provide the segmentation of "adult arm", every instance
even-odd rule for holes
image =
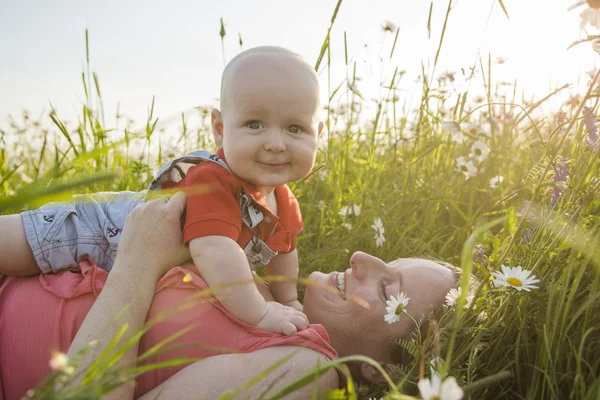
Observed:
[[[163,199],[155,199],[135,208],[126,220],[114,266],[101,293],[84,320],[68,351],[70,359],[93,340],[97,342],[78,366],[76,373],[85,371],[93,361],[97,359],[123,325],[128,324],[127,330],[119,345],[123,344],[143,327],[153,297],[156,283],[160,276],[170,268],[189,259],[189,252],[184,245],[180,224],[180,218],[185,206],[185,194],[177,193],[167,202]],[[133,399],[134,391],[133,385],[123,385],[104,398],[111,399]],[[133,364],[137,357],[138,349],[137,343],[119,360],[117,365]],[[115,321],[115,316],[124,309],[126,310]]]
[[[290,359],[246,391],[236,398],[258,398],[262,392],[272,385],[269,393],[273,394],[287,385],[296,380],[314,366],[326,363],[327,359],[320,353],[311,349],[288,346],[278,346],[259,350],[245,354],[228,354],[211,357],[194,363],[186,367],[154,389],[143,396],[139,400],[150,400],[156,398],[204,398],[208,399],[217,398],[219,394],[230,389],[235,390],[240,388],[253,378],[277,362],[292,353],[296,352]],[[339,386],[339,380],[337,372],[332,367],[317,380],[317,391],[332,390]],[[315,388],[315,383],[311,383],[291,394],[288,398],[311,398]]]

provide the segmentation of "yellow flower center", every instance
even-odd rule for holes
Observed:
[[[466,165],[461,165],[461,167],[460,167],[462,172],[468,172],[468,169]]]
[[[513,277],[511,277],[507,279],[506,282],[513,286],[517,287],[521,287],[523,284],[523,282],[517,278]]]
[[[403,304],[399,304],[396,309],[395,312],[396,315],[400,315],[403,311],[404,313],[404,306]]]
[[[475,128],[471,128],[473,129],[470,129],[469,133],[473,135],[474,135],[478,132],[477,131]]]
[[[482,151],[478,148],[477,147],[474,151],[474,154],[479,156],[480,155],[482,154]]]
[[[600,7],[600,0],[586,0],[590,8],[595,9],[599,9]]]

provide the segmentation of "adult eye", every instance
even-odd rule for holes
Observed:
[[[287,129],[292,133],[298,133],[302,132],[302,128],[300,126],[296,125],[292,125]]]
[[[251,121],[246,124],[248,128],[252,129],[253,130],[261,129],[262,125],[260,122],[256,121]]]

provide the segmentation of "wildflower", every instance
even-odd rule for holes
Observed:
[[[571,161],[567,158],[560,158],[555,169],[555,173],[551,179],[555,182],[566,182],[569,176],[569,167],[568,162]]]
[[[523,200],[524,205],[522,209],[517,216],[521,217],[525,215],[526,215],[526,219],[531,222],[535,217],[534,211],[530,201],[528,200]]]
[[[466,160],[463,156],[459,156],[456,160],[457,165],[454,171],[461,172],[465,175],[465,179],[469,179],[471,177],[476,175],[477,174],[477,170],[475,166],[472,161],[466,161]]]
[[[344,226],[347,230],[351,231],[352,229],[352,224],[348,223],[345,223],[341,225]]]
[[[479,162],[481,162],[485,160],[489,154],[490,150],[488,146],[480,140],[477,140],[472,144],[471,149],[471,157]]]
[[[177,152],[175,149],[169,148],[171,149],[164,149],[162,153],[163,157],[170,160],[175,158],[177,156]]]
[[[389,325],[395,322],[398,322],[402,313],[407,313],[406,308],[408,304],[410,299],[401,291],[396,298],[392,295],[389,300],[386,301],[386,314],[384,318]]]
[[[441,378],[437,373],[433,373],[431,379],[427,378],[420,379],[418,383],[419,391],[423,400],[459,400],[463,398],[464,392],[457,383],[455,377],[448,377],[442,382]]]
[[[567,122],[568,116],[566,112],[561,109],[556,113],[555,118],[555,125],[558,127],[563,125]]]
[[[459,287],[458,289],[452,288],[447,294],[445,298],[446,298],[446,305],[450,307],[452,307],[455,305],[462,293],[462,288]],[[466,309],[472,302],[474,298],[474,294],[468,292],[466,297],[466,301],[464,305]]]
[[[495,189],[499,183],[502,183],[504,179],[503,176],[496,176],[492,178],[491,178],[489,182],[490,188]]]
[[[497,287],[503,286],[508,287],[512,287],[519,291],[523,290],[528,291],[531,289],[537,289],[538,287],[532,284],[539,282],[539,279],[535,279],[535,275],[531,275],[531,272],[527,270],[522,270],[521,266],[515,267],[509,267],[501,265],[502,272],[492,272],[492,274],[495,278],[492,283]]]
[[[453,141],[457,143],[462,143],[467,139],[462,133],[460,126],[457,122],[451,121],[442,121],[441,123],[444,131],[448,134]]]
[[[597,0],[586,0],[589,7],[580,13],[581,22],[580,20],[580,28],[583,29],[587,25],[594,26],[592,27],[600,28],[600,2]]]
[[[531,240],[533,232],[534,231],[530,228],[527,228],[523,233],[522,237],[521,239],[523,244],[529,244]]]
[[[352,214],[356,216],[360,216],[361,210],[360,206],[356,205],[353,206],[345,206],[340,209],[339,214],[340,215],[344,217],[346,217],[350,214]]]
[[[388,20],[385,20],[382,25],[382,30],[385,32],[395,32],[397,28],[395,24],[392,22]]]
[[[374,237],[376,241],[376,247],[381,247],[385,241],[384,233],[385,231],[381,218],[375,218],[374,223],[371,227],[375,230],[375,234]]]
[[[583,112],[585,119],[585,124],[588,132],[588,136],[586,139],[586,144],[590,147],[595,150],[598,148],[598,124],[595,116],[591,109],[587,107],[584,107]]]
[[[490,133],[481,126],[476,124],[470,123],[466,123],[462,125],[462,129],[465,131],[470,135],[475,138],[479,138],[483,136],[490,137],[491,137]]]
[[[488,258],[482,245],[476,245],[475,248],[474,261],[482,265],[486,263],[487,263]]]
[[[52,354],[51,358],[49,363],[52,370],[63,370],[68,367],[68,359],[66,354],[58,351],[53,351]]]

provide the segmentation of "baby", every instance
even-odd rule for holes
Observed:
[[[211,116],[213,136],[218,150],[216,154],[200,151],[169,163],[162,168],[150,189],[172,187],[185,189],[188,193],[185,222],[183,232],[195,265],[209,286],[227,285],[233,282],[253,279],[252,269],[266,264],[267,274],[286,277],[291,279],[271,283],[270,290],[276,302],[266,301],[253,284],[235,285],[235,296],[222,296],[221,304],[233,315],[251,325],[287,335],[306,328],[307,320],[297,299],[296,279],[298,272],[298,259],[295,241],[303,226],[298,203],[286,184],[304,178],[314,166],[318,138],[324,125],[319,120],[319,83],[314,69],[299,55],[280,47],[266,46],[244,51],[231,60],[224,70],[221,83],[220,110],[213,110]],[[144,200],[145,193],[120,192],[92,198],[85,202],[53,204],[25,213],[0,217],[0,273],[23,276],[55,272],[60,269],[75,266],[81,256],[90,253],[100,268],[110,270],[123,223],[135,205]],[[66,262],[58,256],[60,251],[68,251],[72,260]],[[186,170],[179,167],[186,163],[198,164]]]

